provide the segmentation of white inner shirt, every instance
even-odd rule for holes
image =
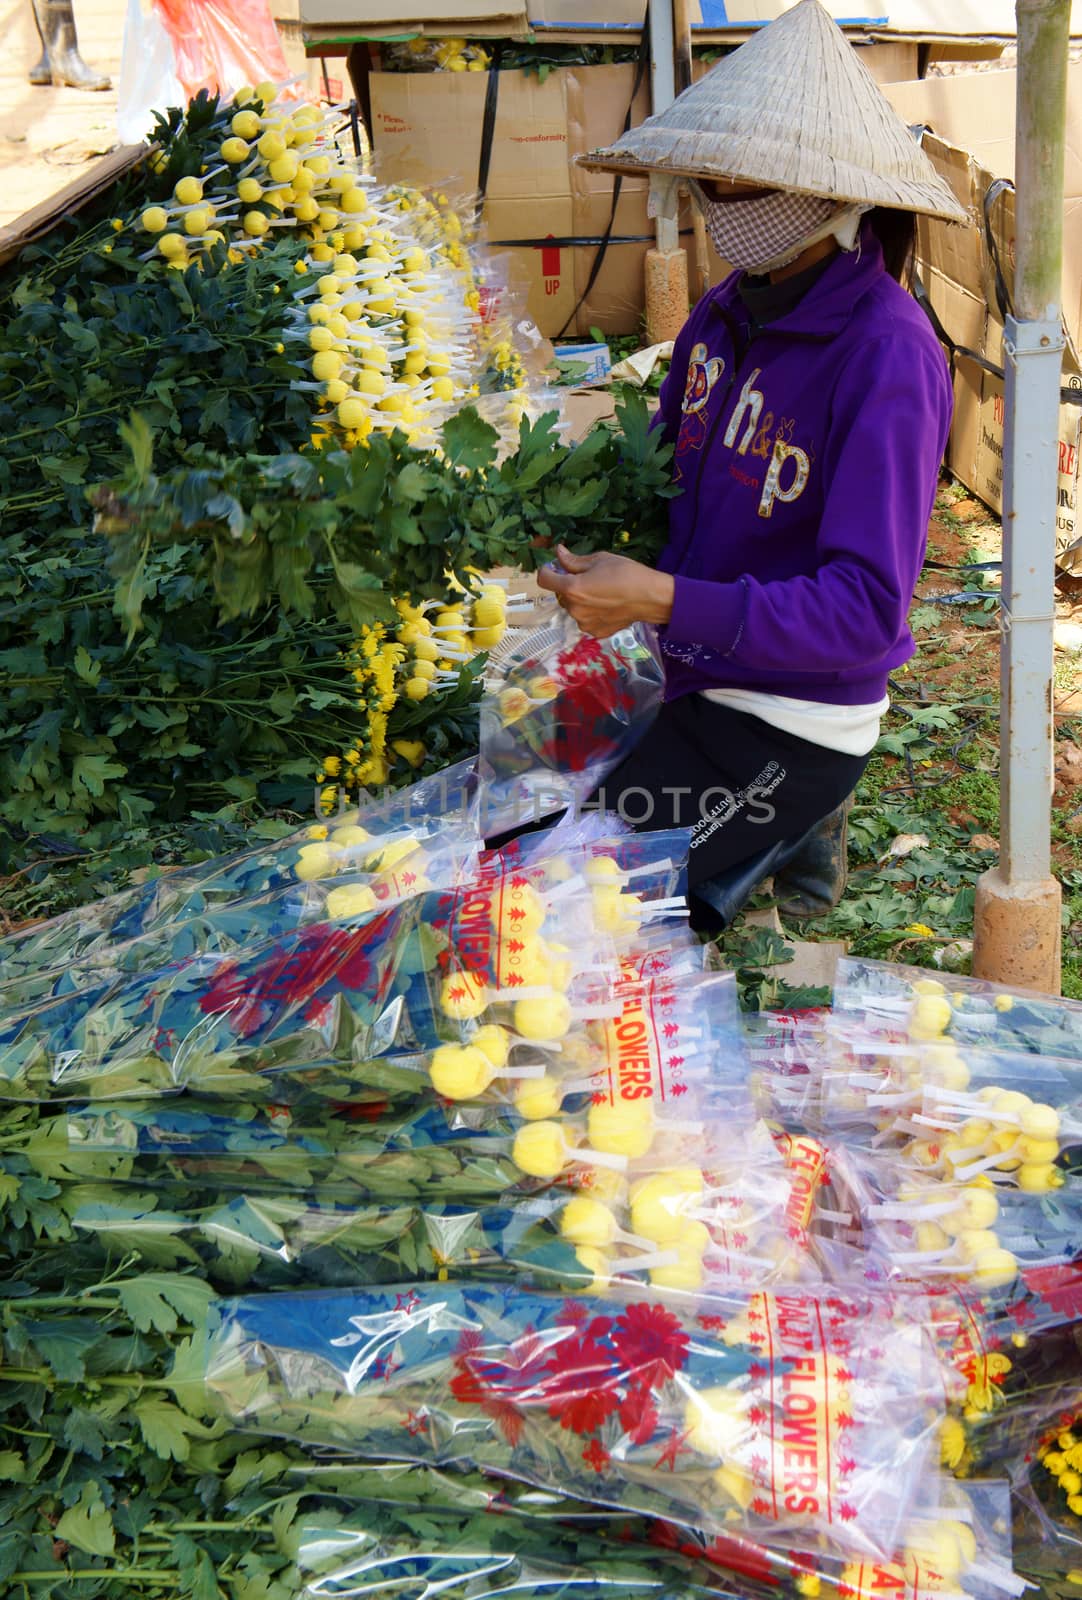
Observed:
[[[885,696],[874,704],[842,705],[792,698],[737,688],[721,688],[701,691],[703,698],[715,704],[729,706],[813,744],[854,756],[870,754],[879,738],[881,718],[889,708],[889,698]]]

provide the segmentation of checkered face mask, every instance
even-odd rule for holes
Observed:
[[[834,225],[846,208],[824,198],[777,192],[759,198],[718,202],[701,195],[707,232],[720,256],[735,267],[756,275],[779,269],[794,260],[806,247],[834,231]]]

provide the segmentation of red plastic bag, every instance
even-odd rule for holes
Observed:
[[[266,0],[154,0],[154,6],[173,45],[177,76],[189,99],[202,89],[230,96],[243,85],[269,81],[282,85],[292,76],[284,55],[281,40]],[[280,90],[285,97],[301,98],[299,86]]]

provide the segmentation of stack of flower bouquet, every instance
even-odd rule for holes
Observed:
[[[64,1499],[17,1491],[54,1532],[39,1569],[20,1555],[12,1572],[74,1573],[110,1597],[147,1583],[131,1481],[170,1482],[175,1505],[202,1503],[155,1559],[178,1593],[255,1600],[351,1595],[680,1596],[1015,1597],[1027,1589],[1012,1562],[1012,1534],[1045,1585],[1082,1565],[1082,1181],[1082,1007],[871,963],[844,963],[832,1012],[742,1027],[734,982],[687,927],[685,832],[632,833],[613,816],[584,812],[490,850],[481,835],[485,780],[468,764],[382,802],[139,888],[0,942],[0,1188],[15,1256],[4,1343],[17,1460],[25,1482],[54,1427],[76,1453],[131,1424],[118,1478],[78,1471]],[[97,1434],[84,1419],[110,1396]]]

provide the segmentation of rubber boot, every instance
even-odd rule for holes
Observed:
[[[777,841],[758,854],[735,864],[709,879],[696,885],[690,896],[691,926],[697,933],[715,933],[731,924],[754,893],[773,893],[773,882],[789,862],[798,857],[811,836],[810,832],[790,839]]]
[[[847,819],[854,800],[851,794],[839,807],[820,822],[808,835],[798,853],[785,865],[774,873],[774,894],[779,915],[793,919],[808,919],[826,915],[841,902],[847,883]]]
[[[32,0],[33,9],[44,52],[42,59],[32,70],[29,80],[36,84],[46,82],[56,86],[65,86],[88,91],[101,91],[111,89],[111,80],[105,75],[96,73],[80,56],[71,0]],[[48,77],[42,74],[47,65]]]
[[[52,75],[46,51],[42,40],[42,53],[39,59],[29,71],[28,79],[32,86],[52,86]]]

